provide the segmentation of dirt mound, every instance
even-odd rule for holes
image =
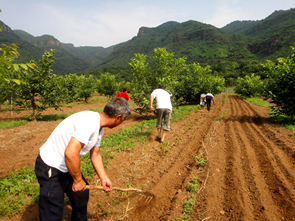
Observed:
[[[139,144],[133,149],[117,153],[114,158],[110,161],[106,170],[115,187],[131,187],[141,189],[154,196],[152,200],[148,202],[146,195],[116,191],[108,193],[98,190],[91,190],[88,208],[89,221],[103,220],[173,220],[182,216],[183,203],[192,196],[187,190],[188,183],[192,181],[192,177],[198,177],[198,192],[195,196],[195,202],[193,206],[194,213],[190,215],[190,220],[295,220],[295,172],[294,168],[295,148],[294,137],[284,127],[274,124],[267,119],[265,108],[256,106],[245,101],[234,95],[230,95],[222,105],[222,109],[225,114],[220,122],[216,120],[221,114],[220,97],[216,97],[216,103],[209,112],[204,108],[195,111],[179,121],[171,124],[172,129],[167,135],[167,143],[161,144],[155,140],[157,131],[147,140]],[[38,220],[37,209],[36,205],[29,208],[22,214],[11,220]],[[199,168],[194,157],[195,155],[208,161],[204,166]],[[66,204],[65,209],[64,220],[70,220],[70,206]],[[100,185],[99,178],[95,178],[91,181],[91,185]]]

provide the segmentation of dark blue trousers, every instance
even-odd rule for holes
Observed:
[[[39,216],[40,220],[45,221],[62,221],[64,202],[64,193],[66,193],[71,203],[72,209],[72,214],[71,221],[87,221],[87,205],[89,198],[89,189],[82,192],[73,192],[72,189],[73,179],[69,173],[64,173],[54,168],[50,167],[44,163],[40,156],[38,155],[35,165],[35,173],[37,177],[40,187],[40,192],[38,208],[39,210]],[[83,176],[83,180],[88,184]]]
[[[209,112],[211,107],[211,103],[212,97],[211,96],[206,96],[207,109]]]

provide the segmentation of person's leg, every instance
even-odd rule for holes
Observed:
[[[163,131],[161,139],[161,141],[162,143],[165,139],[167,132],[170,131],[171,118],[172,114],[171,110],[167,109],[165,109],[164,116],[164,124]]]
[[[164,130],[163,131],[161,139],[161,143],[164,142],[167,132],[168,131]]]
[[[161,138],[162,134],[162,121],[165,109],[157,109],[157,122],[156,126],[158,134],[158,137]]]
[[[156,137],[161,138],[162,136],[162,129],[161,128],[157,128],[158,136]]]
[[[39,155],[36,160],[35,169],[35,173],[37,177],[38,181],[40,185],[40,193],[38,207],[40,220],[45,221],[58,220],[62,220],[63,213],[64,199],[64,187],[67,183],[67,175],[61,172],[54,168],[50,167],[43,162]]]
[[[87,221],[87,206],[89,198],[89,190],[87,190],[79,192],[73,192],[72,187],[73,180],[71,178],[70,186],[69,184],[67,188],[65,191],[71,203],[72,209],[72,214],[71,221]],[[88,186],[88,183],[84,177],[83,175],[82,177],[83,179]]]

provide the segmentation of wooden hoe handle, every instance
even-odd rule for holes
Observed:
[[[141,194],[142,190],[130,188],[126,189],[121,188],[117,187],[112,187],[113,190],[123,191],[126,192],[131,191],[140,192]],[[100,190],[106,190],[109,188],[107,187],[100,186],[86,185],[86,189],[92,189],[92,188]]]

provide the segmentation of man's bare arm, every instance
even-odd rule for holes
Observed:
[[[154,99],[153,95],[150,95],[150,110],[153,111],[154,111],[153,105],[153,101]]]
[[[69,172],[74,180],[72,188],[74,192],[81,191],[85,190],[86,186],[86,184],[82,178],[82,175],[80,165],[80,154],[79,154],[84,145],[84,144],[80,142],[75,138],[72,137],[65,151],[65,162]]]
[[[90,157],[95,170],[99,177],[101,181],[102,185],[102,186],[109,187],[109,189],[105,190],[108,192],[112,190],[112,183],[108,177],[105,171],[103,164],[102,157],[100,152],[100,148],[98,147],[93,147],[90,152]]]

